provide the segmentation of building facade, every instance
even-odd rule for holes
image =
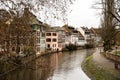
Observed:
[[[34,32],[34,36],[35,40],[34,39],[35,43],[34,41],[35,50],[36,54],[40,54],[45,51],[46,47],[45,39],[46,41],[45,32],[45,28],[42,24],[38,25],[39,24],[33,24],[32,27]]]
[[[58,49],[58,33],[55,31],[47,31],[46,34],[46,49],[49,49],[53,51],[57,51]]]
[[[77,29],[83,36],[85,40],[84,44],[90,44],[91,40],[91,37],[89,29],[86,27],[81,27]]]
[[[51,27],[46,33],[46,47],[47,49],[51,49],[53,51],[62,51],[62,50],[65,46],[65,34],[64,30],[60,27]]]

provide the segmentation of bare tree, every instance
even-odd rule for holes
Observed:
[[[111,13],[115,13],[115,1],[113,0],[102,0],[103,12],[102,25],[101,24],[102,27],[101,32],[101,36],[104,42],[104,49],[105,51],[111,49],[113,43],[114,45],[115,43],[115,38],[116,32],[115,27],[117,23],[117,21],[116,21]]]
[[[20,16],[21,15],[23,10],[25,9],[23,8],[29,7],[29,9],[33,11],[35,14],[36,12],[40,15],[38,17],[46,21],[47,20],[50,18],[51,19],[59,19],[64,21],[68,20],[66,18],[66,16],[68,12],[67,12],[69,8],[70,4],[73,4],[71,3],[75,0],[0,0],[0,5],[2,8],[6,8],[10,10],[19,11]]]
[[[13,50],[18,54],[20,51],[20,47],[22,46],[26,46],[30,48],[34,51],[33,48],[34,50],[34,34],[30,23],[31,23],[33,19],[32,17],[35,17],[35,19],[37,18],[28,11],[24,11],[24,14],[22,16],[18,17],[17,15],[11,17],[13,18],[10,18],[10,16],[8,12],[4,10],[4,11],[1,12],[1,16],[0,14],[2,21],[1,19],[0,28],[0,45],[2,45],[2,47],[6,52],[7,55],[12,55],[10,54],[11,52],[9,51]],[[3,16],[4,15],[6,16]]]
[[[0,45],[2,45],[2,47],[8,54],[9,52],[9,40],[10,42],[9,34],[10,36],[9,31],[9,26],[12,21],[11,16],[8,11],[2,9],[1,11],[0,9],[0,38],[1,36],[0,41]],[[11,14],[15,15],[11,12],[10,10]]]
[[[110,11],[109,12],[119,23],[120,21],[120,0],[115,0],[115,7],[114,5],[115,9],[115,12],[114,13]]]
[[[66,16],[68,12],[67,12],[69,5],[74,1],[72,0],[0,0],[0,8],[2,9],[6,9],[7,14],[2,14],[0,13],[2,17],[0,17],[0,23],[1,21],[0,28],[0,35],[1,37],[0,42],[1,46],[3,44],[5,44],[7,53],[9,53],[9,50],[11,46],[10,46],[12,42],[17,46],[16,51],[17,54],[19,51],[19,46],[21,46],[21,44],[27,45],[30,42],[34,42],[32,41],[28,41],[30,40],[34,40],[30,37],[28,37],[32,34],[34,34],[31,31],[30,25],[31,21],[31,16],[29,16],[27,12],[25,14],[23,13],[25,9],[26,8],[27,8],[34,13],[39,13],[39,16],[37,16],[41,18],[44,17],[44,20],[48,20],[48,18],[53,18],[60,19],[64,21],[66,20]],[[7,25],[6,23],[7,21]],[[31,32],[31,34],[29,33]],[[6,16],[3,16],[4,15]],[[33,44],[34,46],[34,43]]]

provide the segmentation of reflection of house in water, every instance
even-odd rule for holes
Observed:
[[[59,67],[59,61],[61,56],[62,58],[62,52],[59,52],[59,54],[57,53],[51,55],[50,58],[50,72],[51,72],[49,76],[49,79],[52,80],[53,73],[54,73],[56,68],[56,71]]]
[[[16,70],[5,76],[1,77],[0,76],[0,80],[47,80],[52,78],[54,71],[54,70],[58,68],[59,62],[59,58],[63,56],[62,55],[61,53],[58,54],[57,53],[49,55],[45,56],[41,56],[40,58],[36,59],[37,60],[30,63],[26,64],[26,66],[20,67],[22,68]]]

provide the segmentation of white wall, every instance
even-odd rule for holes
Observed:
[[[83,46],[87,43],[86,42],[85,40],[78,40],[77,44],[79,45],[77,46]]]
[[[72,37],[71,36],[72,40],[71,39],[72,42],[71,43],[75,45],[77,44],[78,40],[78,36],[76,35],[71,35]]]
[[[65,36],[65,44],[67,45],[71,43],[72,41],[71,40],[71,36]]]

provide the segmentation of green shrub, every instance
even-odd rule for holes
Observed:
[[[92,44],[86,44],[85,47],[85,48],[89,49],[87,48],[94,48],[94,45]]]
[[[67,48],[63,48],[62,51],[69,51]]]
[[[77,46],[73,44],[68,44],[70,45],[66,46],[66,50],[67,49],[70,51],[77,50]]]

